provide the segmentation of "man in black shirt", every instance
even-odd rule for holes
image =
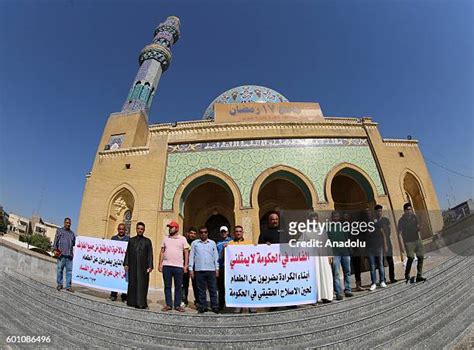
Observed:
[[[403,207],[404,213],[398,223],[399,234],[403,239],[404,244],[407,257],[407,261],[405,273],[405,279],[407,283],[410,279],[410,270],[416,253],[418,260],[416,282],[421,282],[427,280],[422,277],[422,272],[424,256],[424,248],[419,235],[419,222],[417,217],[414,213],[410,203],[405,203]]]
[[[287,243],[287,239],[285,237],[282,230],[279,229],[280,225],[280,218],[278,213],[275,211],[268,214],[268,221],[267,228],[262,230],[258,240],[258,244],[272,244]]]
[[[280,214],[276,211],[271,211],[268,216],[267,229],[262,229],[258,240],[258,244],[280,244],[288,243],[288,237],[284,230],[280,230]],[[267,311],[275,311],[279,308],[275,307],[270,307]],[[297,308],[297,306],[288,306],[287,309],[292,309]]]
[[[388,266],[389,270],[389,278],[391,283],[396,283],[397,281],[395,277],[394,263],[393,258],[393,249],[391,241],[391,226],[390,221],[387,217],[383,217],[383,206],[378,203],[375,207],[375,214],[378,226],[380,227],[383,232],[385,240],[386,246],[386,250],[384,253],[384,257],[387,261]]]

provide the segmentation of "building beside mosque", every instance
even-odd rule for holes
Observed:
[[[101,138],[91,172],[87,175],[77,232],[81,235],[109,238],[114,234],[118,223],[124,222],[130,227],[140,220],[146,223],[146,235],[151,238],[156,250],[167,231],[166,222],[176,220],[184,227],[206,225],[212,233],[222,224],[243,226],[246,237],[257,240],[261,221],[270,210],[278,209],[340,210],[361,209],[379,203],[386,208],[393,223],[400,217],[403,204],[409,200],[422,220],[422,238],[427,239],[442,228],[443,222],[434,188],[417,140],[381,138],[376,122],[367,117],[325,117],[318,102],[291,102],[280,93],[266,87],[246,85],[227,90],[213,100],[197,120],[149,125],[148,114],[161,76],[171,64],[171,45],[179,41],[180,23],[178,17],[170,17],[156,28],[153,41],[142,50],[139,57],[139,70],[121,111],[110,115]],[[152,287],[161,284],[161,278],[152,276]],[[398,248],[398,240],[394,228],[392,242]]]

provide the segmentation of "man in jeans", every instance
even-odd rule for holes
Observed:
[[[379,220],[374,220],[371,212],[369,212],[367,218],[367,223],[374,222],[374,227],[367,229],[366,238],[367,236],[367,250],[370,267],[371,285],[369,289],[371,291],[376,290],[376,269],[380,270],[379,271],[379,277],[380,287],[385,288],[387,287],[385,280],[385,274],[383,262],[383,258],[384,254],[387,250],[387,245],[385,241],[385,235],[384,235],[382,222]]]
[[[334,280],[334,288],[336,295],[336,300],[344,300],[340,277],[340,269],[342,264],[344,282],[344,294],[347,298],[353,296],[350,283],[350,276],[351,270],[350,261],[351,259],[349,250],[346,248],[333,248],[333,256],[331,262]],[[343,242],[347,241],[348,237],[342,229],[342,224],[340,220],[340,214],[337,212],[333,212],[331,216],[330,228],[328,231],[328,237],[331,242]]]
[[[219,275],[219,269],[217,248],[215,242],[209,239],[208,238],[208,231],[206,227],[201,227],[199,230],[200,239],[195,240],[192,244],[189,262],[189,269],[191,278],[196,278],[198,288],[199,302],[199,307],[198,312],[203,313],[207,311],[206,290],[207,288],[209,291],[212,311],[215,313],[219,313],[219,307],[217,295],[217,281],[216,279]]]
[[[185,237],[178,235],[179,227],[178,223],[172,220],[167,226],[169,229],[169,235],[165,237],[162,243],[159,260],[159,271],[163,273],[166,306],[161,309],[165,312],[173,309],[173,303],[171,290],[172,286],[172,282],[174,279],[174,309],[180,312],[185,312],[184,308],[181,306],[182,296],[182,290],[183,276],[187,269],[189,254],[189,246]]]
[[[113,236],[112,236],[111,240],[121,241],[123,242],[127,242],[129,241],[129,237],[126,233],[126,228],[125,224],[121,223],[120,223],[117,228],[117,234]],[[112,301],[116,301],[117,299],[118,294],[116,291],[112,291],[110,296],[110,300]],[[122,302],[126,302],[127,297],[127,293],[123,293],[122,292],[121,297]]]
[[[397,279],[395,277],[395,272],[393,256],[393,247],[391,241],[391,224],[388,218],[383,216],[383,206],[378,203],[375,207],[375,214],[378,225],[380,225],[383,231],[385,239],[386,245],[386,252],[384,253],[384,257],[387,261],[389,272],[389,279],[392,284],[397,282]]]
[[[70,229],[71,225],[71,218],[64,218],[64,225],[62,228],[58,228],[55,237],[53,244],[53,247],[55,254],[58,258],[57,263],[57,291],[63,289],[63,274],[64,268],[66,271],[66,291],[73,292],[71,285],[72,278],[73,256],[73,249],[75,245],[75,233]]]
[[[403,238],[404,246],[407,257],[407,262],[405,272],[405,280],[407,284],[410,279],[410,271],[416,253],[418,260],[416,282],[424,282],[426,279],[422,275],[424,255],[424,247],[419,235],[420,228],[418,218],[414,213],[410,203],[405,203],[403,207],[404,213],[398,223],[399,235]]]

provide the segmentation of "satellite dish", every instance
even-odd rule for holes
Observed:
[[[412,136],[410,135],[408,135],[407,138],[407,140],[412,140]]]

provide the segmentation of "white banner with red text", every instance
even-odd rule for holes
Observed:
[[[127,293],[128,284],[123,264],[124,259],[127,246],[127,242],[112,240],[108,240],[83,236],[77,236],[74,250],[72,278],[73,283],[102,290],[113,291]]]
[[[275,244],[271,245],[228,245],[225,249],[225,294],[226,307],[275,307],[317,303],[316,277],[315,259],[308,249],[299,249],[291,248],[286,245]]]

